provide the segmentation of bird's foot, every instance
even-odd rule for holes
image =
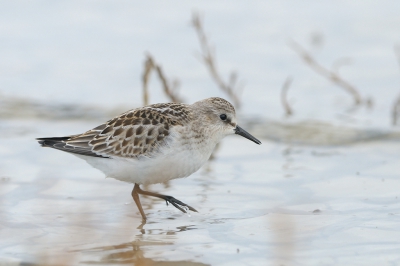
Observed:
[[[186,213],[188,212],[184,209],[188,209],[195,212],[199,212],[197,210],[190,206],[182,202],[171,196],[165,196],[164,199],[166,201],[167,207],[169,202],[171,204],[175,207],[184,213]]]

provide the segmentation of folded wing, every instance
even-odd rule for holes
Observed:
[[[178,104],[162,105],[155,105],[151,107],[142,108],[129,111],[93,129],[81,134],[71,136],[50,138],[38,138],[40,144],[45,147],[49,147],[68,152],[82,155],[107,158],[118,157],[134,158],[142,155],[149,157],[156,155],[161,150],[159,149],[173,139],[170,136],[172,128],[183,124],[187,119],[187,113],[182,114],[182,106]]]

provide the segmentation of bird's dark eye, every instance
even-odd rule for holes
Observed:
[[[221,120],[226,120],[227,119],[227,115],[225,114],[221,114],[220,117]]]

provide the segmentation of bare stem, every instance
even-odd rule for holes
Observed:
[[[161,66],[157,65],[156,65],[155,69],[156,69],[158,76],[162,85],[163,85],[164,93],[169,97],[172,102],[182,102],[182,100],[179,95],[178,96],[177,90],[179,83],[176,81],[174,81],[170,84],[166,78],[162,70]]]
[[[293,40],[289,42],[289,46],[296,52],[297,52],[307,65],[308,65],[316,72],[322,76],[326,78],[335,84],[341,87],[351,94],[353,97],[355,105],[361,104],[362,100],[360,95],[357,89],[352,85],[343,79],[336,73],[331,71],[324,67],[320,64],[303,48]]]
[[[208,70],[212,78],[219,88],[227,94],[232,100],[237,108],[239,108],[241,104],[238,92],[240,89],[237,84],[237,75],[235,72],[231,72],[230,76],[229,81],[225,82],[222,78],[217,69],[216,62],[215,49],[208,44],[208,39],[204,31],[203,25],[203,21],[198,13],[193,13],[192,18],[192,25],[195,29],[199,40],[201,51],[201,58]]]
[[[293,78],[291,77],[287,77],[287,78],[282,86],[281,93],[281,102],[285,111],[285,115],[287,116],[291,116],[293,113],[293,111],[289,104],[288,100],[287,99],[287,93],[293,80]]]
[[[395,126],[397,125],[399,121],[398,121],[400,117],[400,96],[399,96],[393,105],[392,112],[392,125]]]
[[[160,65],[158,65],[150,54],[146,54],[146,59],[144,65],[144,71],[142,76],[143,88],[143,101],[144,105],[149,105],[149,98],[148,87],[150,75],[152,71],[156,71],[158,77],[163,87],[164,92],[169,98],[173,102],[183,102],[182,98],[178,95],[178,91],[179,83],[177,80],[173,80],[171,84],[164,74]]]
[[[395,101],[392,108],[392,125],[395,126],[397,125],[400,119],[400,94]],[[400,45],[398,45],[394,47],[394,51],[396,55],[398,62],[400,68]]]
[[[145,105],[145,106],[149,104],[149,100],[148,85],[151,72],[154,67],[154,63],[152,57],[149,55],[147,55],[147,57],[144,63],[144,71],[142,76],[143,92],[143,105]]]

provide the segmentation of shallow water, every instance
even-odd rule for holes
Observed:
[[[104,2],[60,1],[56,3],[9,1],[0,1],[0,181],[0,265],[118,265],[122,264],[157,265],[400,265],[400,184],[399,173],[400,129],[391,125],[393,104],[399,93],[399,70],[395,47],[399,45],[398,33],[400,2],[386,0],[382,1],[320,2],[304,1],[233,1],[228,4],[216,1],[188,2]],[[169,79],[178,78],[182,85],[179,93],[187,103],[213,96],[227,97],[212,80],[203,64],[198,59],[199,43],[189,22],[194,9],[204,15],[205,32],[216,52],[217,66],[224,80],[228,79],[230,71],[237,71],[239,79],[245,86],[241,95],[242,107],[238,112],[240,125],[263,142],[261,147],[237,135],[224,139],[212,161],[188,178],[150,186],[145,189],[171,195],[200,211],[189,216],[160,200],[142,197],[142,202],[149,221],[144,226],[131,196],[132,185],[108,178],[75,156],[38,146],[35,137],[74,135],[96,126],[123,111],[142,105],[141,77],[145,52],[150,52],[161,66]],[[358,89],[364,103],[356,108],[348,93],[313,71],[288,45],[289,39],[298,42],[323,66],[332,70]],[[289,75],[294,78],[286,97],[295,114],[285,118],[280,98],[282,85]],[[150,84],[150,103],[170,101],[160,90],[160,84],[153,74]]]
[[[172,181],[167,184],[151,185],[146,189],[171,195],[196,208],[200,213],[185,214],[157,199],[141,198],[149,221],[142,226],[140,215],[130,196],[132,185],[106,178],[102,174],[74,156],[54,150],[40,148],[32,138],[46,134],[44,130],[51,127],[57,132],[77,132],[86,125],[87,121],[7,121],[7,131],[36,123],[33,132],[1,139],[0,151],[1,163],[0,210],[1,214],[0,247],[2,261],[52,265],[91,264],[116,265],[123,263],[134,263],[138,265],[224,265],[238,264],[255,265],[299,265],[322,264],[346,265],[350,264],[389,265],[400,263],[400,232],[398,225],[400,221],[400,181],[398,177],[400,166],[396,157],[400,146],[399,141],[383,140],[343,146],[320,146],[288,145],[261,139],[264,143],[259,146],[237,136],[227,138],[217,152],[216,158],[191,177]]]

